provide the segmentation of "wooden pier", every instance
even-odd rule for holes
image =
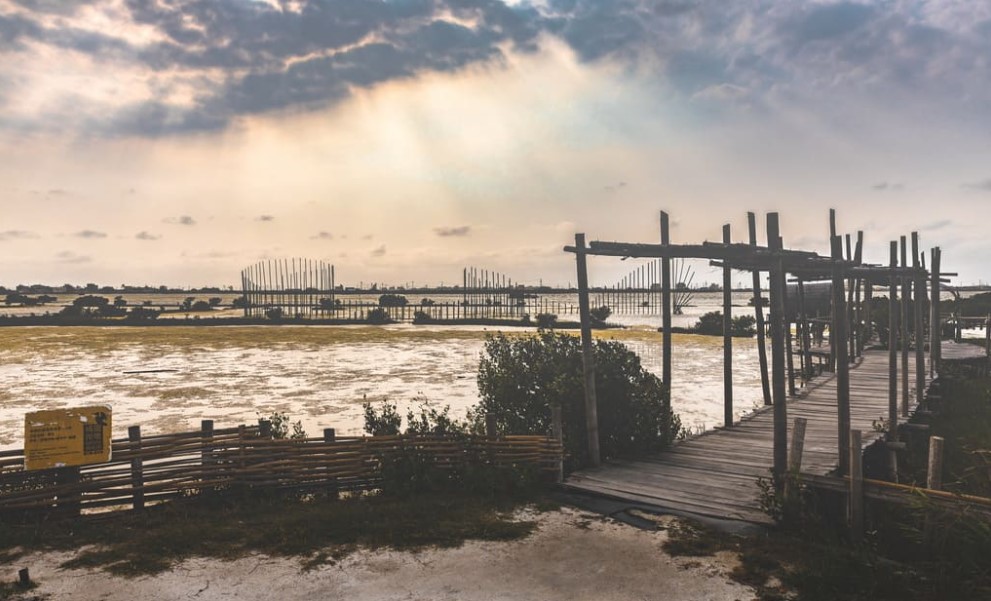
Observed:
[[[769,523],[770,519],[760,508],[757,478],[770,478],[773,456],[773,411],[769,408],[763,408],[752,416],[742,420],[732,427],[715,430],[676,444],[670,449],[654,456],[626,461],[609,461],[598,467],[575,472],[565,482],[566,488],[677,512],[760,523]],[[788,402],[788,414],[792,417],[804,417],[807,421],[802,467],[803,472],[824,475],[838,466],[837,445],[836,373],[825,373],[812,381],[802,393]],[[863,431],[863,443],[865,447],[885,434],[875,430],[874,423],[884,420],[888,411],[888,352],[880,350],[866,350],[850,372],[850,419],[852,427]]]

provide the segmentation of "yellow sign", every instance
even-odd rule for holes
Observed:
[[[111,409],[105,405],[58,410],[39,411],[27,414],[25,420],[25,469],[30,470],[83,465],[110,461],[111,450]]]

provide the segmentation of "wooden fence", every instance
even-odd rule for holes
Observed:
[[[88,466],[25,471],[23,450],[0,451],[0,514],[21,511],[57,509],[73,515],[84,509],[107,508],[142,508],[145,504],[207,490],[237,486],[307,491],[334,490],[358,491],[376,489],[380,484],[383,466],[391,459],[412,450],[441,469],[451,469],[472,463],[503,467],[530,465],[553,479],[560,470],[562,449],[559,438],[543,435],[468,436],[406,435],[363,437],[336,437],[332,428],[325,430],[325,437],[296,440],[271,439],[254,426],[213,430],[212,422],[206,419],[200,431],[142,437],[138,426],[129,429],[129,437],[112,441],[112,461]]]

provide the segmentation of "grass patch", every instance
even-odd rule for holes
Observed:
[[[403,499],[376,495],[334,500],[315,498],[303,501],[270,495],[186,499],[150,508],[146,511],[60,523],[44,521],[23,525],[0,524],[0,542],[4,553],[51,550],[79,550],[75,557],[62,566],[68,568],[99,568],[116,575],[129,576],[159,573],[192,556],[232,559],[253,553],[299,558],[304,569],[335,562],[360,547],[416,550],[428,547],[457,547],[467,540],[512,540],[528,536],[536,526],[534,521],[513,519],[513,510],[539,498],[506,498],[444,494],[425,494]]]

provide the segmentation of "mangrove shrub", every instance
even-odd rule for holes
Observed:
[[[495,414],[500,432],[511,434],[529,434],[547,432],[551,425],[551,407],[556,405],[562,408],[564,442],[571,470],[588,464],[581,344],[579,337],[542,330],[535,335],[510,337],[500,334],[488,337],[479,367],[478,384],[481,400],[472,413],[472,419],[482,421],[486,413]],[[675,439],[680,429],[680,419],[671,411],[669,389],[658,377],[643,368],[637,355],[619,342],[598,340],[594,342],[598,417],[601,453],[604,458],[652,452],[665,448]]]

